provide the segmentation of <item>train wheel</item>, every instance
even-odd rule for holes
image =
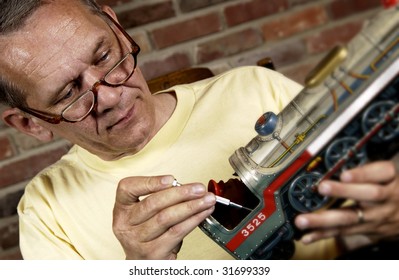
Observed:
[[[318,181],[321,177],[321,175],[317,173],[306,173],[299,176],[292,182],[288,191],[288,197],[291,204],[296,210],[303,213],[313,211],[319,209],[323,206],[328,202],[328,198],[320,195],[317,192],[314,188],[314,186]]]
[[[331,169],[338,161],[347,157],[347,154],[351,149],[353,153],[351,157],[346,159],[345,164],[341,167],[341,171],[355,167],[361,165],[365,163],[367,159],[367,151],[363,148],[356,151],[352,150],[358,140],[357,138],[353,137],[344,137],[334,141],[326,150],[325,157],[325,164],[327,169]]]
[[[379,122],[384,119],[385,115],[395,106],[395,102],[391,101],[380,101],[372,105],[367,109],[363,115],[362,120],[362,129],[365,134],[372,129],[374,125],[375,125]],[[399,133],[399,117],[397,116],[395,118],[380,129],[376,136],[371,139],[371,141],[378,142],[382,142],[389,141],[396,137]]]

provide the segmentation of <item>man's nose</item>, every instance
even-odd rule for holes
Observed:
[[[96,96],[97,101],[96,102],[95,111],[100,114],[108,111],[114,107],[119,104],[122,92],[122,86],[110,86],[103,82],[99,82],[99,77],[102,77],[103,75],[95,71],[91,71],[84,77],[88,84],[93,87],[92,89]]]
[[[106,112],[110,110],[119,104],[121,100],[122,90],[122,86],[112,87],[113,86],[108,86],[104,84],[98,84],[95,90],[97,94],[97,101],[96,112],[100,114]]]

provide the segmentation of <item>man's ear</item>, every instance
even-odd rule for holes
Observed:
[[[37,122],[37,120],[32,117],[28,117],[22,112],[16,108],[9,108],[2,113],[2,117],[5,123],[10,126],[27,135],[29,135],[39,140],[44,142],[48,142],[53,139],[53,135],[52,131],[44,127]]]
[[[115,12],[114,11],[110,6],[105,5],[104,4],[101,8],[102,11],[107,13],[109,15],[116,21],[119,23]]]

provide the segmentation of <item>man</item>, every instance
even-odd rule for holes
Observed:
[[[119,25],[113,11],[107,5],[99,9],[93,1],[66,0],[44,1],[13,1],[2,12],[9,16],[1,24],[1,98],[9,107],[3,114],[4,122],[24,133],[43,141],[49,141],[56,135],[63,137],[76,145],[58,162],[37,175],[28,186],[18,209],[20,217],[21,247],[24,258],[51,259],[223,259],[231,257],[203,234],[196,226],[214,211],[215,198],[204,186],[210,178],[227,180],[233,171],[226,160],[236,148],[245,144],[254,136],[253,123],[264,111],[280,111],[300,89],[298,85],[276,73],[258,68],[247,67],[190,85],[180,86],[152,95],[149,90],[137,64],[138,46]],[[296,222],[299,227],[308,229],[317,228],[303,238],[306,243],[339,235],[359,233],[390,237],[399,233],[398,176],[391,162],[382,162],[343,174],[343,182],[327,182],[321,186],[321,193],[366,201],[364,216],[366,223],[358,225],[355,211],[336,210],[299,216]],[[295,258],[332,258],[338,254],[335,237],[310,245],[299,245]],[[391,218],[391,227],[386,231],[375,231],[375,224]],[[171,187],[174,176],[184,185],[179,187]],[[377,186],[381,181],[389,187],[381,188]],[[353,185],[350,191],[342,186]],[[377,217],[379,204],[382,209]]]

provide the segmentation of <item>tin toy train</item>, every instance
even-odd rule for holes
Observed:
[[[267,112],[261,116],[254,127],[258,134],[247,145],[236,150],[229,160],[236,173],[228,182],[210,180],[209,189],[216,194],[230,199],[253,210],[249,211],[218,205],[213,214],[199,226],[206,234],[237,259],[286,259],[291,257],[295,249],[293,240],[300,234],[293,224],[294,217],[301,213],[332,207],[335,202],[318,194],[315,187],[321,180],[329,178],[336,179],[343,170],[381,158],[388,158],[398,151],[399,125],[399,5],[382,11],[368,21],[361,31],[345,46],[335,48],[310,74],[305,87],[292,102],[277,115],[272,112]]]

